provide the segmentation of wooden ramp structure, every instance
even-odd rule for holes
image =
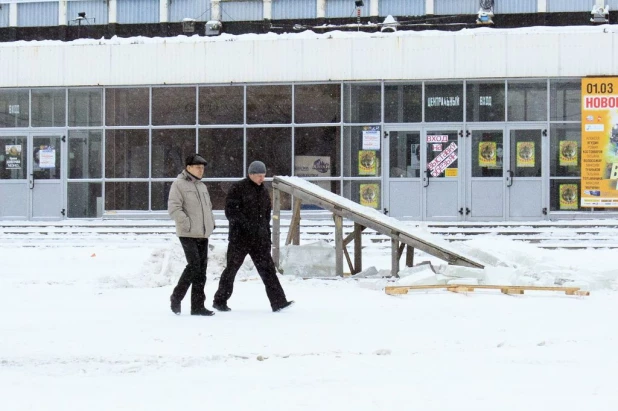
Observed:
[[[471,257],[467,257],[449,247],[448,243],[429,234],[420,235],[397,220],[382,214],[373,209],[358,204],[341,196],[332,193],[306,180],[296,177],[275,176],[273,180],[273,258],[275,265],[279,268],[280,252],[280,233],[281,191],[293,196],[293,213],[285,245],[300,245],[300,235],[301,207],[302,203],[316,205],[332,213],[335,224],[336,275],[343,276],[343,258],[347,261],[351,275],[362,271],[362,230],[370,228],[391,238],[391,276],[398,276],[400,259],[406,249],[406,266],[412,266],[415,248],[445,261],[450,264],[483,269],[484,265]],[[345,239],[343,236],[343,218],[354,221],[354,229]],[[354,262],[352,262],[346,245],[354,241]]]
[[[538,286],[526,286],[504,285],[476,285],[454,284],[442,285],[425,285],[403,286],[386,286],[385,289],[386,294],[395,295],[407,294],[411,290],[445,289],[452,292],[461,293],[472,292],[476,289],[491,289],[500,290],[504,294],[524,294],[525,291],[554,291],[563,292],[567,295],[589,296],[591,292],[582,290],[578,287]]]

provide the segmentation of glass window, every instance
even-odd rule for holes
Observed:
[[[64,127],[66,123],[66,93],[64,89],[56,90],[32,90],[32,127]]]
[[[154,87],[152,90],[152,125],[196,125],[196,91],[195,87]]]
[[[149,111],[150,105],[149,88],[108,88],[105,92],[106,125],[111,126],[145,126],[149,124]]]
[[[247,124],[290,124],[292,116],[292,86],[276,85],[271,86],[247,86]]]
[[[389,176],[392,178],[403,178],[420,177],[420,155],[421,151],[420,142],[420,131],[391,131],[389,134],[389,167],[390,165]]]
[[[108,178],[148,178],[149,154],[149,143],[148,130],[107,130],[105,137],[105,176]],[[107,205],[106,199],[106,209],[111,209]]]
[[[299,85],[295,86],[295,123],[299,124],[308,123],[339,123],[341,118],[341,84],[317,84],[315,85]]]
[[[170,182],[151,182],[151,210],[156,211],[167,210],[167,205],[169,194],[170,189],[173,182],[169,181]]]
[[[340,127],[316,127],[312,128],[295,128],[294,161],[294,175],[305,177],[331,177],[340,175]]]
[[[472,130],[472,158],[471,163],[472,177],[503,177],[503,130]]]
[[[381,182],[378,180],[368,180],[366,181],[344,181],[344,192],[343,196],[359,204],[379,210],[381,209]]]
[[[69,130],[68,150],[69,154],[69,165],[68,178],[73,179],[81,179],[102,178],[102,131],[98,130]]]
[[[580,179],[550,179],[550,211],[586,211],[589,209],[580,207]],[[604,209],[595,208],[595,211]]]
[[[581,121],[581,80],[550,80],[550,120],[555,121]]]
[[[463,121],[463,83],[427,83],[425,87],[425,122],[459,122]]]
[[[247,165],[256,159],[264,162],[267,168],[267,178],[276,175],[291,175],[291,128],[249,128],[247,131]]]
[[[348,177],[366,176],[379,177],[381,174],[381,149],[379,148],[381,143],[381,132],[379,126],[355,126],[351,127],[344,127],[344,163],[343,167],[344,175]]]
[[[137,210],[148,211],[148,182],[105,182],[105,210]]]
[[[426,170],[430,173],[430,178],[450,178],[459,176],[458,165],[459,160],[458,131],[431,130],[426,132],[426,144],[427,166]]]
[[[218,87],[199,87],[199,124],[209,125],[224,124],[244,124],[244,87],[240,86],[222,86]]]
[[[28,156],[27,137],[25,136],[0,136],[0,180],[23,179],[28,179],[27,173],[28,161],[30,157]]]
[[[372,123],[381,121],[381,85],[370,85],[344,84],[344,121],[347,123]]]
[[[504,121],[505,117],[505,86],[504,82],[496,83],[478,83],[468,82],[466,86],[466,117],[468,122],[481,122]]]
[[[550,177],[580,176],[581,164],[581,124],[552,124],[550,130]]]
[[[413,85],[385,85],[385,122],[390,123],[409,123],[422,121],[422,84],[415,84]]]
[[[0,90],[0,127],[28,127],[29,123],[29,93],[27,89],[8,90]]]
[[[103,212],[102,195],[102,183],[86,182],[70,182],[67,184],[68,196],[68,218],[92,218],[101,217]]]
[[[152,130],[152,178],[175,178],[185,167],[185,159],[191,154],[196,152],[196,142],[195,129],[172,129],[168,130]]]
[[[37,136],[33,137],[32,142],[33,146],[32,165],[33,178],[39,180],[60,179],[62,174],[62,168],[64,166],[61,160],[62,156],[62,141],[60,136],[48,135],[50,136]],[[55,165],[51,166],[52,158]]]
[[[508,81],[508,121],[547,121],[547,85],[546,81],[525,82]]]
[[[510,135],[510,169],[514,171],[514,177],[541,177],[542,173],[541,162],[542,162],[541,149],[542,139],[541,134],[541,130],[511,130]]]
[[[292,210],[292,199],[290,195],[284,192],[280,192],[280,210]],[[274,209],[273,193],[272,182],[268,181],[265,181],[264,184],[270,195],[271,200],[273,208]],[[303,206],[301,203],[301,207]]]
[[[199,129],[198,152],[206,159],[208,163],[205,168],[204,178],[212,178],[216,177],[221,178],[241,178],[244,176],[243,163],[243,129]]]
[[[102,126],[102,89],[69,89],[68,94],[68,117],[69,127],[91,127]]]
[[[205,182],[208,190],[212,205],[213,210],[225,210],[225,204],[228,193],[231,187],[235,182],[233,181],[229,181],[225,182]],[[272,201],[272,195],[271,198]]]

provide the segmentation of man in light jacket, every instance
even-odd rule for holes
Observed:
[[[168,202],[168,213],[175,222],[177,235],[185,253],[187,264],[170,298],[172,312],[178,315],[181,313],[181,302],[191,285],[191,315],[212,316],[214,312],[204,308],[206,275],[208,252],[208,239],[215,227],[215,222],[212,210],[212,204],[205,184],[201,181],[207,161],[198,154],[192,154],[186,158],[185,163],[186,168],[178,176],[171,186]]]

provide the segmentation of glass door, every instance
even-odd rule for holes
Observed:
[[[468,130],[469,139],[465,142],[471,141],[467,150],[469,160],[467,161],[468,165],[465,215],[467,220],[504,220],[505,211],[504,149],[504,128],[497,129],[476,129]]]
[[[28,135],[11,134],[13,135],[0,135],[0,200],[0,219],[24,220],[29,218],[29,212],[30,192],[28,184],[29,154]]]
[[[460,199],[461,193],[460,186],[461,176],[459,170],[461,161],[459,157],[460,137],[460,130],[446,129],[426,129],[424,138],[425,164],[423,168],[422,183],[424,202],[424,219],[432,221],[454,221],[462,219],[464,211]]]
[[[545,150],[543,136],[547,134],[545,130],[537,128],[525,129],[509,129],[508,162],[505,173],[508,216],[510,220],[542,219],[547,214],[547,210],[544,206],[543,173],[543,154]]]
[[[420,130],[387,130],[388,138],[388,192],[388,204],[387,211],[390,216],[398,218],[421,220],[421,212],[421,134]]]
[[[65,216],[62,176],[62,152],[63,136],[57,135],[34,135],[29,138],[30,152],[29,188],[31,193],[31,219],[35,220],[46,219],[61,219]]]

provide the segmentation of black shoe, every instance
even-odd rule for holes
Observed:
[[[228,304],[224,303],[219,303],[213,302],[213,308],[219,311],[226,312],[232,311],[231,310],[231,308],[226,305]]]
[[[176,301],[173,297],[170,297],[171,307],[172,312],[177,315],[180,315],[181,313],[181,303],[180,301]]]
[[[191,311],[191,315],[208,316],[213,316],[215,313],[203,307],[195,310],[192,309]]]
[[[292,300],[290,301],[288,301],[282,305],[278,307],[273,307],[273,312],[279,312],[291,306],[295,302]]]

